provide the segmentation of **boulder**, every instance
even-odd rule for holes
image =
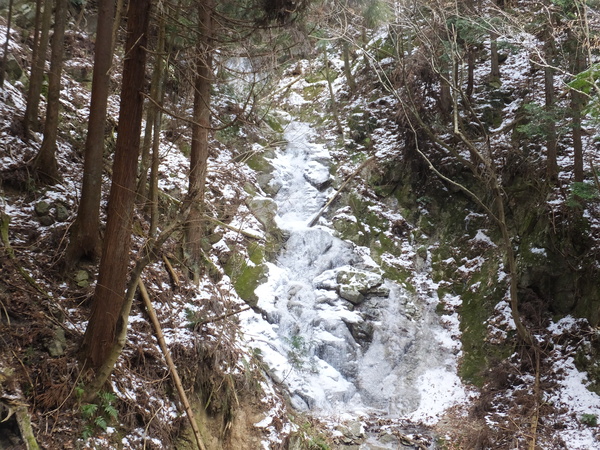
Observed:
[[[261,197],[257,196],[247,201],[247,205],[251,212],[262,225],[267,233],[278,229],[275,219],[278,207],[274,200],[266,197]]]
[[[339,296],[344,299],[348,301],[354,305],[358,305],[363,302],[365,298],[363,294],[354,287],[350,285],[340,285],[339,290]]]
[[[336,277],[337,284],[348,286],[364,295],[370,294],[382,285],[384,280],[382,276],[376,273],[351,267],[345,267],[338,270]]]
[[[55,206],[55,217],[58,222],[64,222],[68,220],[69,218],[69,212],[67,208],[61,203],[57,203]]]
[[[312,185],[319,190],[323,190],[330,186],[333,180],[332,176],[330,175],[328,167],[315,161],[310,161],[308,166],[304,173],[304,178]]]
[[[34,205],[34,210],[36,214],[38,217],[47,216],[50,214],[50,206],[47,202],[43,201],[40,201]]]

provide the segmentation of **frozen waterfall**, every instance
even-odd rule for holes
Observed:
[[[243,316],[245,333],[253,346],[259,349],[272,377],[287,388],[293,407],[322,415],[348,413],[353,415],[376,414],[427,421],[429,417],[466,395],[455,372],[458,344],[450,339],[435,311],[437,295],[434,289],[418,290],[416,294],[382,277],[380,267],[368,256],[368,250],[335,237],[333,231],[323,226],[309,228],[307,224],[331,194],[329,166],[330,156],[325,146],[316,143],[313,129],[305,123],[290,122],[285,133],[287,147],[278,151],[271,163],[276,168],[272,182],[280,188],[274,199],[278,207],[277,224],[290,235],[282,251],[269,267],[268,281],[257,288],[259,314],[250,311]]]

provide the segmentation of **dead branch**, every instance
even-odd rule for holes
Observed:
[[[179,279],[174,269],[166,255],[163,255],[163,260],[168,271],[172,279],[175,286],[179,286]]]
[[[138,284],[142,298],[155,330],[157,339],[169,368],[172,378],[182,402],[196,440],[199,450],[207,450],[202,440],[198,426],[192,409],[182,384],[175,365],[171,356],[169,350],[165,341],[163,332],[153,307],[148,293],[142,280],[138,279]]]
[[[340,187],[326,204],[322,207],[308,224],[308,228],[314,226],[322,215],[329,207],[335,200],[346,186],[354,179],[356,175],[370,163],[374,160],[374,157],[371,157],[366,160],[351,174],[345,180]]]
[[[234,227],[223,222],[218,220],[218,219],[205,215],[204,217],[208,220],[218,225],[228,229],[232,231],[237,232],[241,234],[246,237],[257,240],[260,240],[264,238],[260,236],[250,232]]]
[[[198,323],[197,323],[195,327],[199,327],[206,324],[216,322],[238,314],[251,309],[251,308],[252,307],[248,306],[235,311],[232,311],[214,318],[204,320]]]

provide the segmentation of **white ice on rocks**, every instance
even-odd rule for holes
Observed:
[[[342,270],[366,274],[367,284],[376,284],[382,280],[371,258],[352,243],[336,238],[329,229],[322,227],[309,228],[307,224],[332,194],[331,187],[321,191],[315,187],[314,172],[319,172],[322,179],[329,176],[328,162],[330,157],[325,146],[315,143],[315,133],[308,124],[291,121],[284,134],[288,144],[271,162],[275,169],[274,178],[282,185],[275,198],[278,207],[277,224],[290,235],[275,263],[269,263],[268,280],[256,289],[258,314],[250,310],[242,316],[246,336],[252,346],[258,348],[272,378],[287,388],[293,407],[322,415],[348,413],[356,415],[372,412],[399,417],[409,417],[426,422],[465,396],[464,390],[455,373],[455,349],[441,343],[439,336],[445,332],[434,309],[438,299],[434,289],[429,293],[413,294],[394,282],[385,279],[379,294],[367,295],[363,302],[355,306],[338,295],[340,287],[337,275]]]

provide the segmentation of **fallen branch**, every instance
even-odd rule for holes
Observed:
[[[234,227],[223,222],[215,218],[208,216],[203,216],[210,221],[218,225],[228,229],[232,231],[237,232],[241,234],[246,237],[257,240],[259,240],[263,239],[263,237],[244,230]]]
[[[366,160],[351,174],[350,174],[331,198],[321,209],[315,216],[308,224],[308,228],[314,226],[322,215],[335,200],[351,180],[365,167],[374,160],[374,157],[371,157]]]
[[[163,255],[163,260],[168,271],[172,279],[175,286],[178,287],[180,283],[179,284],[179,279],[174,269],[166,255]]]
[[[216,318],[207,319],[197,323],[195,327],[199,327],[206,324],[216,322],[232,316],[248,310],[252,307],[248,306],[235,311],[229,312],[225,314],[215,317]]]
[[[156,336],[170,371],[183,405],[192,429],[198,446],[199,450],[207,450],[203,442],[195,419],[194,414],[182,384],[174,363],[167,346],[164,337],[161,327],[151,302],[147,291],[141,277],[138,281],[140,292],[145,305],[156,332]]]
[[[36,440],[31,424],[31,417],[26,406],[18,406],[16,410],[16,418],[22,438],[25,443],[27,450],[38,450],[39,446]]]

